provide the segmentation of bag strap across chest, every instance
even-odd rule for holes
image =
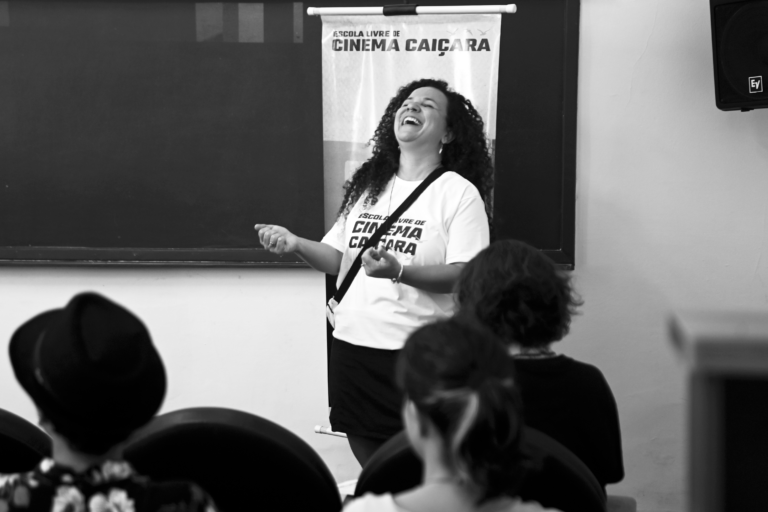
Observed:
[[[332,300],[339,303],[343,298],[360,269],[362,264],[362,256],[365,251],[372,247],[376,247],[383,236],[402,215],[430,185],[447,171],[440,166],[428,176],[379,227],[367,241],[359,252],[349,269],[344,279],[334,295]]]

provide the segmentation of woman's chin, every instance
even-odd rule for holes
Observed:
[[[439,147],[437,143],[432,143],[424,138],[416,136],[414,137],[409,137],[397,138],[401,150],[412,151],[416,150],[420,152],[425,152],[429,148],[435,148]]]
[[[401,132],[396,134],[396,138],[401,145],[406,144],[411,144],[415,142],[419,139],[418,134],[410,133],[405,133]]]
[[[423,127],[419,126],[407,125],[402,125],[404,126],[397,127],[395,131],[395,136],[397,140],[401,143],[409,143],[416,142],[424,138],[425,133]]]

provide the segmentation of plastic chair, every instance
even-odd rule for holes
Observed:
[[[124,452],[125,457],[140,473],[157,480],[189,480],[197,483],[210,493],[222,512],[237,512],[247,510],[306,510],[338,512],[342,506],[333,476],[317,453],[301,439],[286,429],[270,421],[242,411],[219,408],[191,408],[168,413],[158,417],[140,431]]]
[[[527,427],[524,433],[524,443],[535,453],[539,453],[542,457],[541,467],[537,470],[529,472],[522,484],[520,495],[522,499],[537,501],[544,506],[558,509],[564,512],[586,511],[604,512],[606,508],[606,496],[603,488],[586,465],[571,451],[553,438],[533,428]]]
[[[519,494],[525,500],[536,501],[546,507],[555,508],[565,512],[606,512],[606,498],[601,486],[583,462],[560,443],[537,430],[526,427],[523,436],[523,442],[529,450],[542,456],[540,468],[530,471],[523,482]],[[376,494],[401,492],[419,485],[421,480],[422,464],[409,445],[405,433],[401,432],[386,443],[373,455],[360,474],[354,496],[360,496],[370,492]]]
[[[31,471],[43,458],[51,456],[51,441],[47,434],[30,422],[6,410],[0,409],[0,473],[17,473]]]

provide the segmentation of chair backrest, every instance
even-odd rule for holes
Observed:
[[[30,471],[45,457],[51,456],[51,440],[45,433],[32,423],[10,412],[0,409],[0,473],[16,473]]]
[[[340,497],[332,475],[317,453],[306,443],[288,430],[270,421],[242,411],[219,408],[191,408],[168,413],[157,417],[134,438],[124,452],[125,457],[140,473],[157,480],[191,480],[208,491],[222,512],[237,512],[247,510],[307,510],[337,512],[341,509]]]
[[[560,443],[537,430],[526,426],[524,434],[524,444],[528,451],[538,454],[541,458],[540,467],[530,471],[522,483],[519,494],[523,500],[536,501],[546,507],[558,509],[564,512],[606,512],[605,495],[600,485],[584,463]],[[354,496],[361,496],[366,493],[397,493],[420,485],[423,464],[410,447],[405,433],[401,432],[386,443],[373,455],[360,474]]]
[[[602,487],[587,466],[571,451],[553,438],[533,428],[526,427],[524,434],[524,444],[534,453],[538,452],[541,456],[541,466],[537,469],[529,472],[522,483],[519,495],[522,499],[538,501],[544,506],[559,509],[564,512],[577,511],[588,511],[602,512],[606,511],[606,496]]]
[[[390,493],[395,494],[415,487],[421,483],[423,466],[421,461],[412,449],[408,441],[405,431],[401,431],[380,447],[370,458],[359,475],[354,495],[358,497],[368,493],[379,494]]]

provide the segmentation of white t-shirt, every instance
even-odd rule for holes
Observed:
[[[416,512],[414,511],[407,511],[397,505],[392,494],[387,493],[380,495],[367,494],[350,502],[343,508],[343,512]],[[494,500],[481,506],[478,510],[486,512],[560,512],[555,509],[546,509],[536,502],[523,502],[518,499],[513,500],[506,500],[500,501]]]
[[[466,179],[453,172],[446,172],[428,187],[409,209],[404,212],[382,240],[403,266],[461,263],[467,262],[489,244],[489,227],[483,201],[477,189]],[[352,344],[374,348],[394,350],[402,348],[407,337],[413,330],[433,320],[450,316],[455,308],[454,294],[440,294],[427,292],[401,283],[395,284],[389,279],[367,277],[362,267],[335,311],[334,337]],[[388,184],[379,197],[377,204],[363,211],[364,193],[346,217],[341,217],[321,241],[344,253],[336,286],[341,285],[348,270],[365,242],[399,205],[417,188],[421,181],[405,181],[395,176]]]

